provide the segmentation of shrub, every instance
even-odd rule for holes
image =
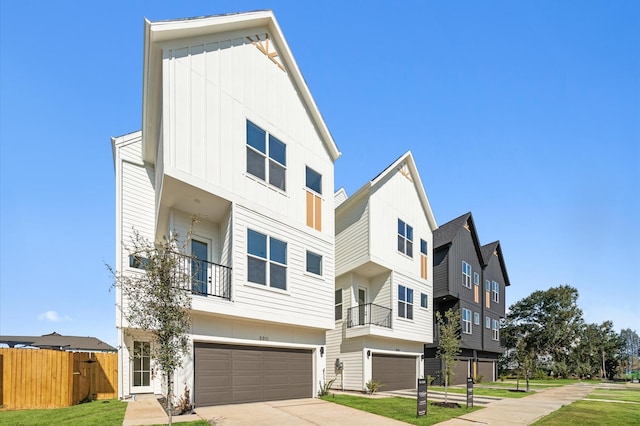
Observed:
[[[335,379],[328,381],[330,382],[325,382],[324,386],[320,381],[320,388],[318,392],[318,397],[326,396],[328,395],[331,388],[336,379],[334,378]]]
[[[369,380],[366,384],[367,390],[369,394],[373,394],[379,391],[381,387],[385,386],[384,385],[378,381],[373,380]]]
[[[479,374],[477,375],[476,376],[475,383],[479,383],[478,384],[482,382],[484,376]]]

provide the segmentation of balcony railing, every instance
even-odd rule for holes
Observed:
[[[184,255],[178,255],[180,272],[190,280],[190,289],[192,294],[200,296],[208,296],[217,297],[229,300],[231,299],[231,278],[232,268],[226,266]]]
[[[371,303],[368,303],[354,307],[348,309],[347,322],[347,328],[366,325],[374,325],[387,328],[391,328],[392,309]]]

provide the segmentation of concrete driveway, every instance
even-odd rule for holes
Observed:
[[[196,416],[208,421],[212,424],[224,426],[261,425],[357,425],[361,424],[370,426],[383,425],[406,425],[406,423],[314,398],[301,399],[206,407],[196,408]]]

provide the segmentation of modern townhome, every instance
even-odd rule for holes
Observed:
[[[335,329],[327,332],[327,380],[335,379],[333,388],[360,391],[364,391],[368,382],[372,380],[380,382],[383,390],[416,388],[417,379],[423,375],[423,344],[432,341],[433,319],[432,297],[433,283],[431,246],[433,242],[433,232],[437,226],[411,152],[407,152],[377,176],[348,198],[343,188],[336,193],[335,223],[336,227]]]
[[[461,324],[461,352],[458,358],[452,383],[461,384],[466,382],[467,376],[477,379],[480,374],[486,382],[496,380],[498,355],[503,352],[500,342],[499,321],[505,314],[505,288],[510,285],[499,241],[481,246],[471,212],[467,213],[439,227],[434,233],[434,311],[442,314],[451,308],[459,312]],[[435,383],[444,383],[441,360],[436,357],[438,343],[438,323],[434,320],[434,342],[425,344],[425,374],[435,378]]]
[[[173,380],[177,394],[187,386],[196,406],[224,404],[315,396],[324,377],[326,332],[334,328],[334,162],[340,155],[271,10],[254,12],[144,23],[142,130],[112,139],[116,176],[116,259],[118,272],[125,274],[144,273],[144,262],[130,254],[132,230],[155,242],[175,233],[185,246],[185,270],[192,272],[192,350]],[[161,393],[161,383],[151,373],[149,358],[150,338],[124,322],[122,311],[128,309],[122,293],[116,292],[119,345],[119,397],[142,393]]]

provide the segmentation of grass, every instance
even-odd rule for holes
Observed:
[[[69,407],[49,409],[15,410],[7,411],[0,411],[0,425],[84,425],[90,424],[95,425],[121,425],[123,421],[127,405],[127,403],[114,399],[108,400],[94,401]]]
[[[536,422],[532,425],[539,426],[600,426],[604,424],[617,426],[636,425],[640,425],[640,405],[619,403],[591,401],[581,400],[567,406],[565,406]]]
[[[635,389],[631,388],[623,389],[597,389],[590,393],[587,397],[587,399],[595,399],[616,401],[620,401],[640,403],[640,387]]]
[[[445,408],[429,405],[427,411],[427,415],[416,419],[416,400],[412,399],[398,397],[380,398],[368,398],[349,395],[333,395],[324,397],[321,399],[331,402],[357,409],[412,424],[424,426],[434,424],[481,409],[480,407],[455,409]]]
[[[539,389],[543,389],[555,387],[559,387],[576,383],[580,383],[581,381],[577,379],[551,379],[547,380],[530,380],[529,384],[531,388]],[[483,382],[477,386],[501,387],[516,388],[516,379],[509,379],[502,382],[503,381],[489,382]],[[526,389],[526,379],[520,379],[520,389]],[[593,383],[600,383],[597,381],[593,381]]]
[[[474,386],[473,391],[474,396],[484,396],[504,398],[521,398],[533,394],[533,392],[514,392],[509,389],[504,389],[486,388]],[[466,394],[466,388],[453,388],[449,387],[448,393],[462,394]],[[444,387],[436,386],[432,386],[427,389],[430,391],[445,392]]]

